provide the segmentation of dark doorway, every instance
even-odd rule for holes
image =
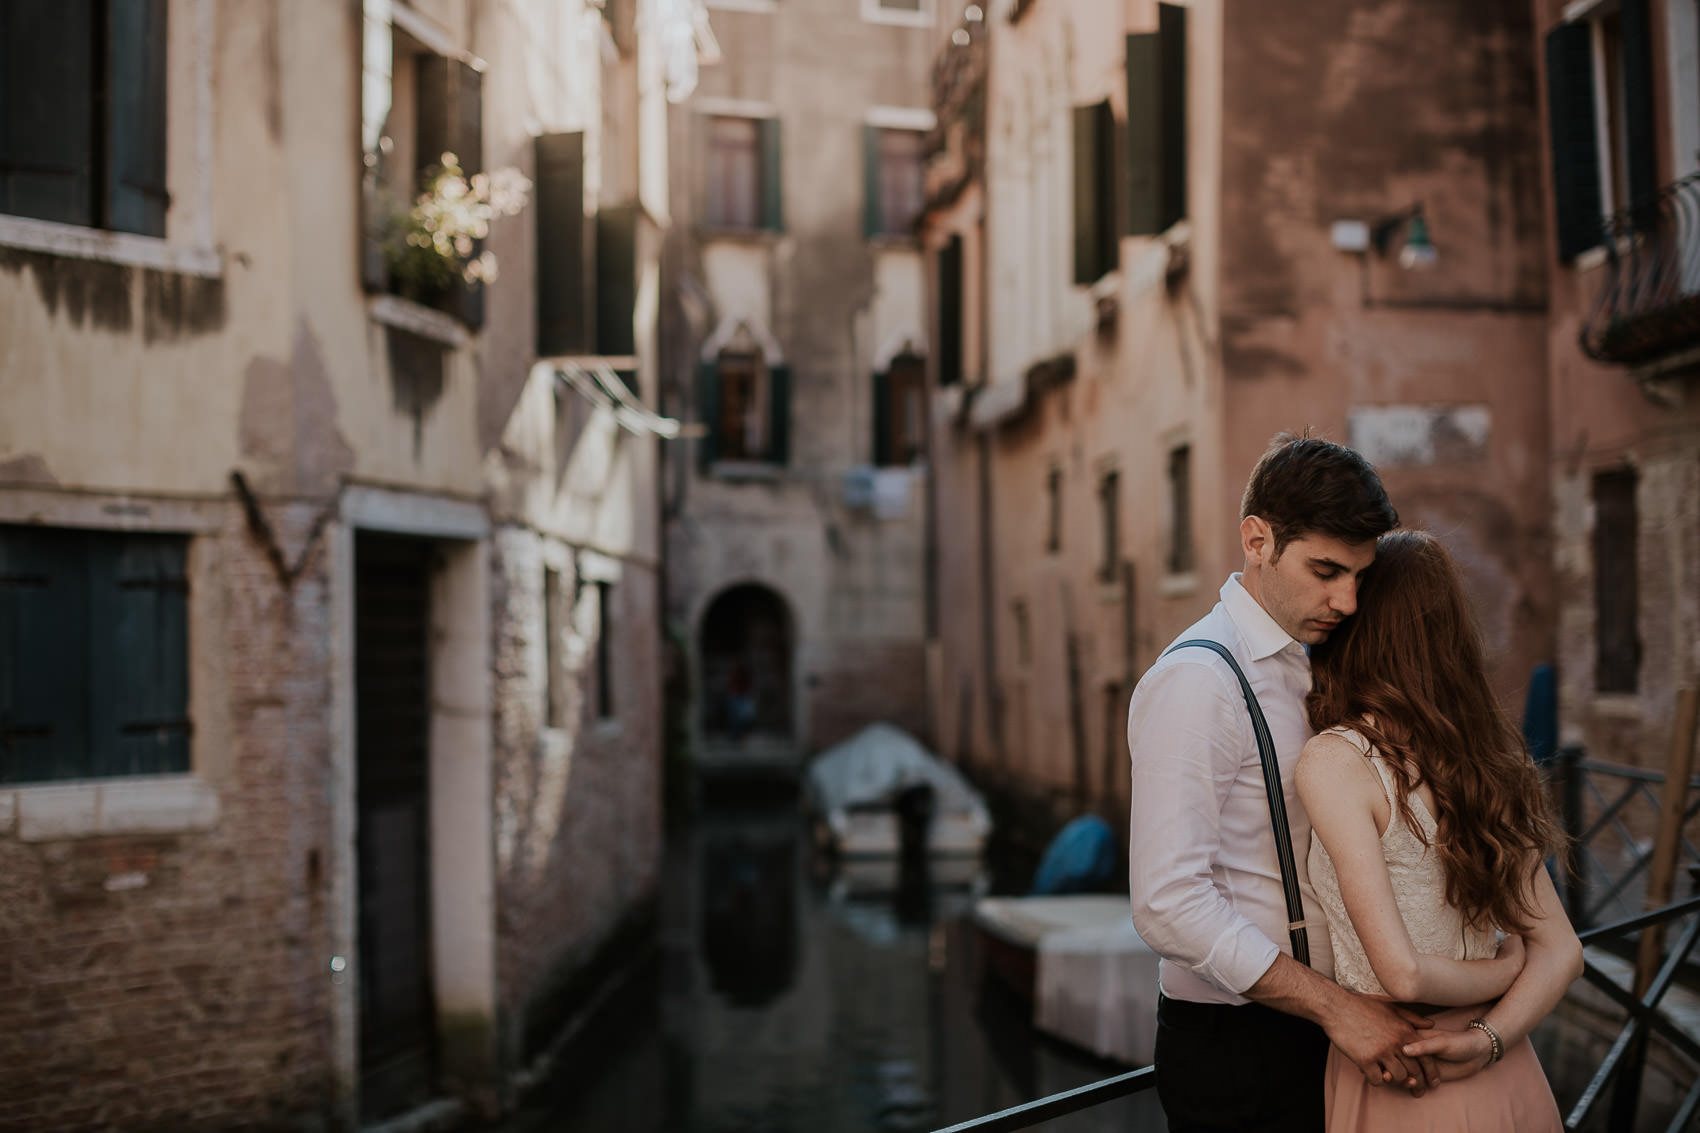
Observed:
[[[701,634],[705,734],[717,738],[740,739],[749,734],[789,737],[792,731],[791,622],[781,597],[762,585],[744,584],[727,589],[712,602],[704,618]]]
[[[429,660],[431,545],[423,540],[359,533],[355,545],[355,675],[361,1108],[362,1121],[381,1119],[430,1100],[436,1089],[436,1026],[431,960],[429,793],[430,666]]]

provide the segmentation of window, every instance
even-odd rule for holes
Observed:
[[[699,370],[699,416],[708,429],[698,449],[703,465],[719,462],[762,462],[788,464],[789,368],[769,365],[757,354],[723,352],[716,363],[705,363]]]
[[[1169,574],[1176,575],[1190,574],[1194,570],[1195,562],[1191,528],[1191,505],[1190,446],[1182,445],[1170,450],[1167,470],[1169,493],[1170,528],[1167,567]]]
[[[174,536],[0,526],[0,784],[186,772],[189,764],[186,538]]]
[[[545,664],[545,725],[552,728],[564,727],[567,716],[566,691],[567,685],[563,673],[564,655],[562,636],[567,619],[568,596],[563,593],[561,572],[545,567],[543,600],[544,604]]]
[[[1023,599],[1017,599],[1012,602],[1012,613],[1015,625],[1015,635],[1018,664],[1025,666],[1029,664],[1031,656],[1029,614],[1027,602]]]
[[[1603,693],[1631,693],[1637,691],[1641,646],[1638,629],[1637,509],[1636,504],[1637,473],[1631,467],[1596,473],[1592,488],[1594,510],[1593,553],[1596,630],[1596,690]]]
[[[1061,550],[1062,524],[1061,504],[1062,486],[1062,470],[1057,467],[1052,467],[1047,474],[1047,505],[1048,529],[1046,547],[1048,552],[1055,553]]]
[[[1111,470],[1104,473],[1100,481],[1099,492],[1101,520],[1101,543],[1103,555],[1098,576],[1102,582],[1113,583],[1117,579],[1121,557],[1120,538],[1120,506],[1119,471]]]
[[[1604,0],[1581,18],[1554,28],[1546,37],[1549,130],[1551,135],[1557,236],[1561,259],[1567,260],[1601,243],[1604,215],[1652,197],[1658,188],[1648,0]]]
[[[924,361],[918,355],[904,353],[894,357],[887,372],[873,375],[874,409],[874,464],[883,466],[910,464],[922,456],[925,449],[926,406]]]
[[[615,629],[612,618],[610,597],[611,583],[598,580],[595,585],[598,617],[598,630],[596,656],[596,711],[598,720],[607,720],[615,717],[615,704],[613,682],[613,644]]]
[[[932,5],[931,0],[860,0],[861,18],[869,22],[930,29],[933,25]]]
[[[961,235],[952,235],[937,254],[937,290],[938,302],[937,333],[938,380],[941,387],[959,384],[963,377],[963,241]]]
[[[779,166],[779,124],[778,119],[719,115],[709,116],[705,221],[710,227],[737,230],[778,230],[782,229]]]
[[[438,52],[447,46],[426,32],[411,7],[395,5],[392,25],[367,21],[362,99],[362,132],[365,155],[361,265],[364,285],[372,292],[391,292],[440,310],[477,330],[484,322],[484,286],[470,285],[456,273],[447,281],[435,278],[399,278],[392,275],[383,249],[396,207],[409,205],[441,167],[443,154],[453,154],[466,179],[484,171],[482,124],[482,74],[471,61]],[[470,253],[475,257],[482,249],[481,241]]]
[[[869,125],[864,127],[865,152],[864,159],[865,181],[864,235],[868,237],[907,238],[912,236],[915,222],[923,203],[923,132]]]
[[[8,0],[0,6],[0,213],[163,238],[169,197],[166,185],[166,0]]]

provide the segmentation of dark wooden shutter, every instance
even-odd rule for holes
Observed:
[[[762,119],[758,127],[761,186],[761,227],[770,231],[783,231],[784,226],[781,145],[781,122],[777,119]]]
[[[768,366],[768,461],[783,466],[789,464],[790,450],[790,416],[791,378],[790,367],[783,365]]]
[[[108,228],[163,238],[169,200],[166,185],[166,63],[167,21],[165,0],[110,0],[110,21],[107,48],[108,114],[107,147],[108,166],[106,184]]]
[[[1596,691],[1628,693],[1637,691],[1641,645],[1639,636],[1637,471],[1631,467],[1595,473],[1592,488],[1595,517],[1592,541],[1596,622]]]
[[[538,355],[591,354],[595,294],[590,282],[591,246],[595,234],[587,220],[584,205],[584,133],[569,133],[539,136],[535,142],[536,191]]]
[[[1186,30],[1187,8],[1172,4],[1158,4],[1162,106],[1160,122],[1162,149],[1159,182],[1161,189],[1162,208],[1159,216],[1160,232],[1187,216],[1187,169]]]
[[[167,536],[92,537],[88,559],[91,693],[89,708],[90,773],[97,776],[138,775],[188,771],[189,763],[187,600],[184,542],[179,538]]]
[[[1126,40],[1126,68],[1128,115],[1126,193],[1130,235],[1153,235],[1162,232],[1186,215],[1186,9],[1175,5],[1160,4],[1158,32],[1129,35]]]
[[[937,351],[938,381],[941,386],[959,384],[963,378],[962,361],[962,285],[963,241],[959,235],[952,235],[938,253],[937,262],[938,286],[938,340]]]
[[[891,408],[891,385],[889,372],[874,372],[872,376],[872,461],[877,466],[885,466],[893,463]]]
[[[1102,214],[1102,196],[1100,189],[1103,155],[1100,149],[1099,108],[1094,106],[1076,106],[1073,110],[1073,199],[1074,283],[1085,284],[1095,283],[1103,273],[1102,250],[1102,232],[1106,219]]]
[[[596,219],[596,322],[596,354],[610,356],[628,356],[636,354],[634,320],[637,280],[635,259],[640,207],[634,202],[600,210]]]
[[[863,237],[872,238],[884,234],[881,169],[880,128],[864,124],[863,132],[864,211],[863,216]]]
[[[1567,261],[1599,244],[1603,229],[1595,108],[1591,29],[1586,23],[1562,24],[1547,34],[1545,48],[1557,242],[1560,259]]]
[[[84,226],[96,224],[97,195],[92,182],[94,124],[92,94],[95,86],[91,0],[7,0],[0,4],[0,212]]]
[[[1654,78],[1651,35],[1647,0],[1622,0],[1620,15],[1627,185],[1630,199],[1625,205],[1649,204],[1659,189],[1654,109]]]
[[[79,533],[0,526],[0,783],[16,783],[80,777],[86,773],[89,652],[86,576]]]
[[[699,464],[704,470],[716,461],[718,449],[719,409],[719,380],[718,365],[714,362],[701,362],[698,367],[697,379],[698,421],[704,426],[705,432],[697,441],[697,452]]]
[[[441,162],[442,154],[453,153],[467,177],[483,170],[482,120],[482,74],[459,60],[433,55],[421,55],[417,64],[417,95],[416,154],[420,175]],[[469,286],[457,279],[443,308],[474,330],[482,327],[485,319],[485,286]],[[477,255],[483,249],[481,240],[472,254]]]

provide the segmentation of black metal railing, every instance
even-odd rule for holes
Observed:
[[[1565,904],[1568,915],[1579,931],[1594,925],[1609,908],[1625,916],[1645,906],[1637,886],[1645,876],[1653,854],[1652,840],[1638,836],[1631,824],[1647,829],[1657,822],[1661,805],[1657,789],[1665,782],[1662,774],[1644,769],[1586,759],[1581,747],[1566,747],[1559,755],[1559,777],[1563,794],[1563,821],[1571,842],[1572,859],[1565,882]],[[1683,866],[1700,865],[1700,849],[1686,836],[1686,828],[1700,813],[1700,779],[1690,780],[1681,826],[1679,853]]]
[[[1579,1130],[1608,1085],[1613,1085],[1608,1133],[1630,1133],[1634,1130],[1650,1040],[1657,1036],[1692,1065],[1695,1080],[1666,1127],[1666,1133],[1681,1133],[1700,1110],[1700,1042],[1676,1026],[1659,1005],[1700,940],[1700,897],[1692,897],[1659,909],[1578,934],[1584,945],[1609,946],[1632,935],[1658,931],[1686,918],[1691,922],[1673,947],[1664,953],[1661,964],[1640,996],[1625,988],[1591,959],[1585,959],[1584,978],[1626,1011],[1627,1018],[1597,1070],[1565,1118],[1566,1130]]]
[[[1580,334],[1581,349],[1592,359],[1627,365],[1640,365],[1700,344],[1700,173],[1678,181],[1651,198],[1604,218],[1605,279]]]
[[[1564,820],[1574,851],[1565,889],[1566,906],[1583,943],[1614,953],[1634,952],[1629,942],[1644,932],[1662,932],[1683,919],[1689,922],[1640,995],[1622,985],[1594,960],[1585,958],[1583,978],[1625,1011],[1626,1018],[1597,1069],[1565,1119],[1566,1130],[1579,1130],[1611,1087],[1607,1133],[1630,1133],[1635,1128],[1649,1046],[1657,1038],[1695,1067],[1695,1082],[1675,1111],[1665,1133],[1682,1133],[1700,1112],[1700,1041],[1678,1028],[1660,1004],[1682,971],[1690,968],[1700,937],[1700,895],[1597,927],[1587,927],[1612,904],[1627,909],[1638,896],[1635,884],[1648,870],[1653,850],[1631,829],[1633,805],[1650,805],[1655,818],[1660,804],[1655,790],[1665,778],[1656,772],[1586,759],[1580,747],[1561,751],[1559,764],[1564,800]],[[1013,1133],[1155,1087],[1155,1068],[1149,1066],[952,1125],[936,1133]],[[1700,777],[1690,783],[1698,797],[1684,808],[1683,825],[1700,814]],[[1680,851],[1691,868],[1700,860],[1700,850],[1684,835]],[[1608,855],[1599,842],[1609,832],[1622,843],[1618,852]],[[1617,780],[1616,790],[1602,789],[1598,779]]]

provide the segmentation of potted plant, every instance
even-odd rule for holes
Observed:
[[[520,212],[528,198],[532,183],[513,168],[467,176],[454,153],[443,153],[439,164],[427,170],[423,189],[408,207],[393,209],[383,243],[384,257],[395,295],[436,306],[449,294],[457,279],[472,288],[494,280],[497,274],[496,256],[480,247],[493,217]]]

